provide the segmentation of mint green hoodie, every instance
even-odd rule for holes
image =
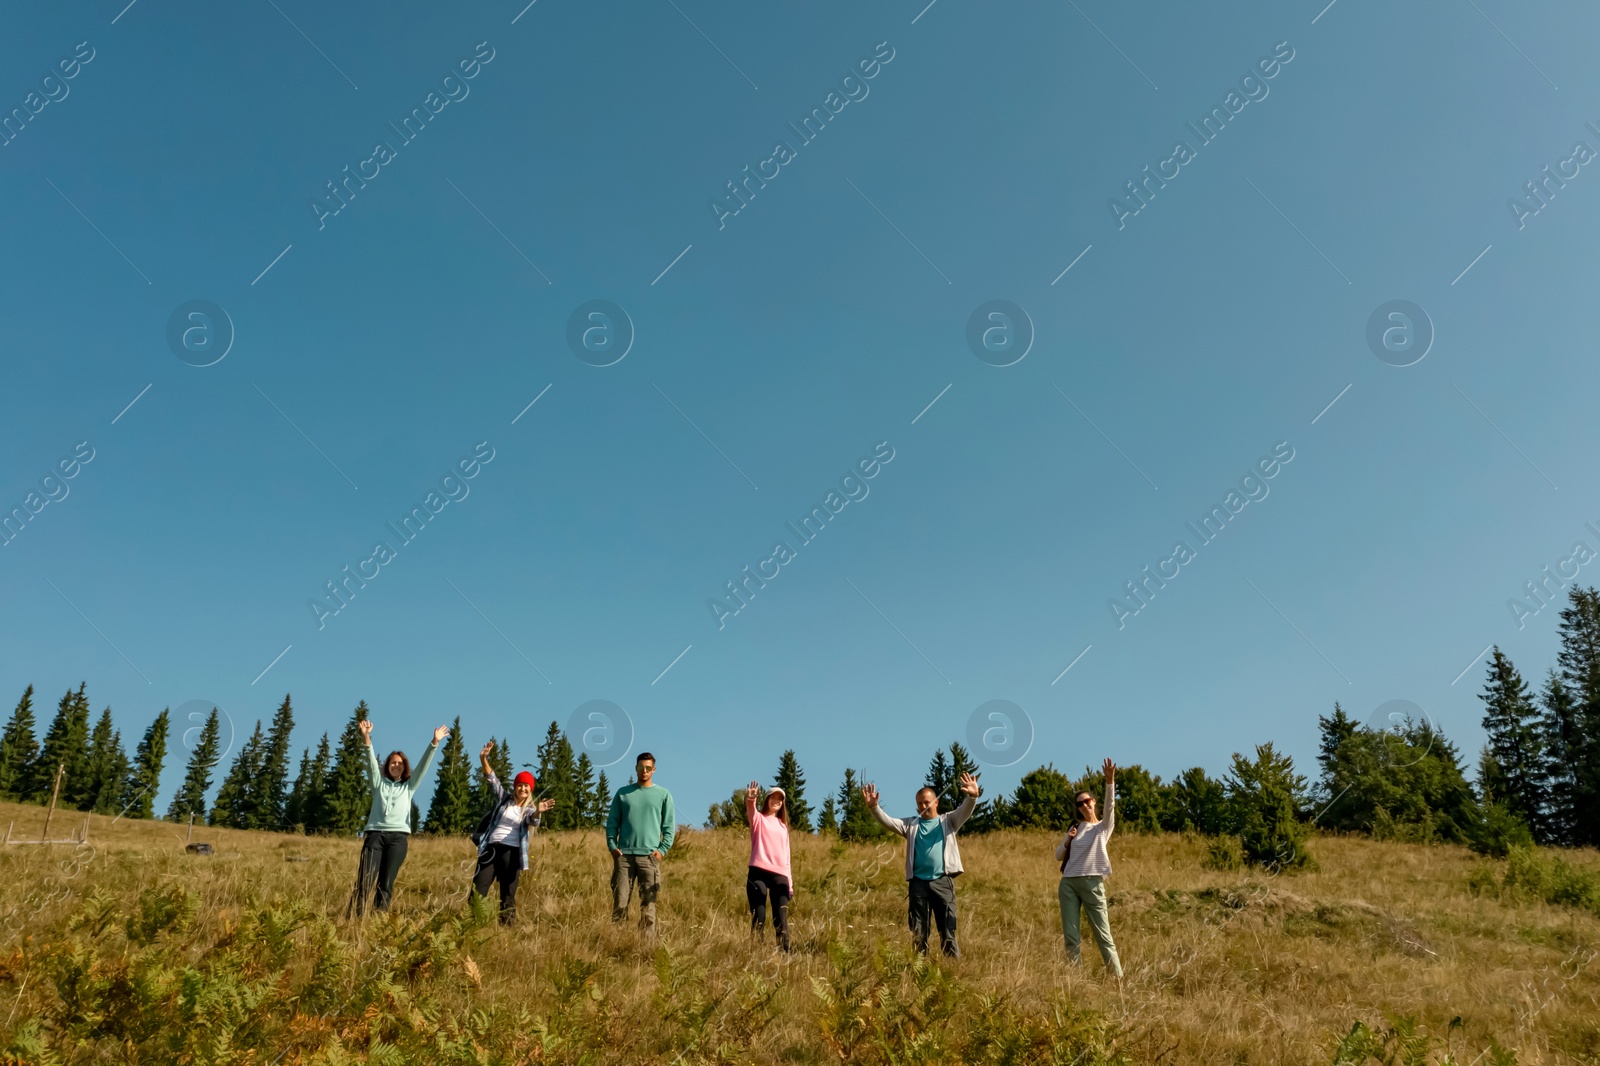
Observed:
[[[414,795],[430,766],[436,750],[436,744],[430,743],[407,782],[395,782],[383,774],[374,749],[369,742],[366,746],[368,778],[373,787],[373,795],[365,832],[410,832],[410,813]]]

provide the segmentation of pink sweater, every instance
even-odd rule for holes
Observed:
[[[790,844],[787,826],[777,818],[758,812],[751,812],[751,849],[749,865],[778,874],[788,880],[792,891],[794,883],[790,867]]]

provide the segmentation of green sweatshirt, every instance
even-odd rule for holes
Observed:
[[[374,749],[369,742],[366,746],[368,777],[373,786],[373,795],[365,832],[410,832],[410,813],[414,795],[431,764],[436,748],[435,743],[430,743],[407,782],[395,782],[383,774]]]
[[[671,792],[657,784],[645,789],[637,784],[629,784],[617,790],[612,799],[606,825],[606,846],[629,855],[646,855],[653,851],[666,855],[675,837],[675,807]]]

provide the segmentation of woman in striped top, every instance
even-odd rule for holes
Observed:
[[[1103,881],[1112,872],[1106,846],[1114,828],[1115,763],[1108,757],[1103,766],[1105,789],[1103,814],[1097,814],[1095,800],[1091,792],[1079,791],[1074,798],[1075,821],[1054,853],[1061,871],[1058,896],[1067,955],[1074,964],[1080,963],[1080,911],[1087,916],[1093,938],[1110,973],[1120,981],[1122,969],[1110,929]]]

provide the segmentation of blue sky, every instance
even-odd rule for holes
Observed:
[[[0,503],[9,512],[84,440],[94,453],[0,552],[0,675],[8,704],[33,682],[46,719],[62,689],[86,679],[96,711],[109,704],[129,746],[161,707],[213,700],[243,734],[291,691],[304,745],[369,701],[382,745],[421,749],[427,729],[459,714],[473,746],[495,733],[528,758],[546,725],[594,698],[621,706],[689,819],[795,748],[819,803],[849,764],[908,801],[934,748],[964,737],[975,708],[1001,698],[1023,709],[1035,734],[1027,756],[983,775],[992,793],[1044,761],[1075,770],[1108,755],[1167,775],[1273,739],[1311,771],[1317,714],[1411,699],[1475,757],[1484,647],[1495,641],[1533,678],[1555,658],[1555,609],[1517,621],[1506,602],[1600,523],[1592,425],[1600,176],[1587,164],[1520,221],[1507,201],[1600,137],[1600,83],[1588,54],[1600,15],[1576,2],[1247,3],[1220,9],[1092,3],[813,4],[489,2],[399,12],[389,5],[114,3],[11,11],[0,47],[0,109],[22,108],[1,151]],[[994,367],[967,347],[968,317],[992,299],[1023,307],[1036,336],[1020,362]],[[597,367],[568,348],[568,317],[594,299],[623,308],[635,335],[625,359]],[[1395,299],[1421,306],[1435,335],[1421,361],[1395,367],[1368,348],[1367,319]],[[235,333],[225,358],[197,368],[167,345],[168,319],[195,299],[222,307]],[[1294,455],[1210,544],[1187,531],[1282,441]],[[809,545],[786,532],[883,441],[894,455]],[[787,536],[795,555],[722,629],[707,603]],[[1108,602],[1183,538],[1195,554],[1121,629]],[[1194,155],[1121,229],[1109,201],[1184,140]],[[395,553],[337,614],[318,619],[307,603],[384,541]],[[710,206],[782,140],[793,153],[736,216]],[[310,206],[384,141],[393,154],[336,215]],[[387,528],[429,494],[461,491],[406,545]],[[465,482],[439,483],[481,441],[494,457]],[[392,127],[432,94],[435,113],[408,144]],[[1217,106],[1238,111],[1209,145],[1188,128]],[[809,144],[787,126],[819,107],[839,111]],[[162,807],[187,754],[176,744]]]

